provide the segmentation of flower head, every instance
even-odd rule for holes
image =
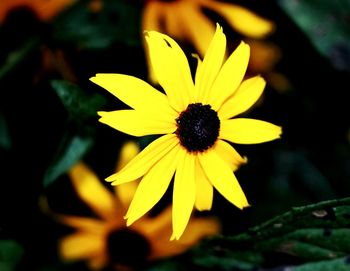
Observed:
[[[134,77],[121,74],[98,74],[90,80],[109,91],[133,109],[108,112],[99,112],[100,121],[118,130],[134,136],[141,136],[155,134],[164,134],[150,144],[121,170],[106,179],[116,186],[143,177],[139,185],[126,215],[128,225],[132,224],[150,210],[163,196],[175,174],[173,190],[173,232],[172,239],[179,239],[186,227],[194,207],[198,210],[211,210],[214,187],[230,202],[241,209],[250,206],[233,172],[245,161],[229,143],[248,144],[260,143],[280,138],[281,127],[264,121],[244,118],[233,118],[250,108],[261,95],[265,86],[265,80],[259,76],[242,81],[249,61],[249,46],[242,42],[224,63],[224,57],[226,46],[226,39],[221,27],[218,25],[203,62],[199,59],[194,82],[193,82],[189,65],[184,53],[175,41],[166,35],[153,31],[147,32],[146,36],[152,65],[165,94],[161,93],[145,82]]]
[[[128,228],[123,217],[136,190],[137,182],[132,182],[115,187],[114,193],[105,188],[103,184],[91,170],[83,163],[79,161],[69,172],[72,183],[77,193],[84,203],[88,205],[97,216],[97,218],[85,217],[79,217],[71,215],[55,215],[58,221],[76,229],[76,231],[60,240],[59,251],[62,258],[67,261],[80,260],[85,260],[91,269],[100,270],[108,264],[126,267],[132,267],[146,260],[153,260],[165,257],[169,257],[183,252],[198,242],[201,238],[218,233],[220,229],[218,221],[214,218],[193,218],[184,234],[184,238],[177,242],[171,242],[168,237],[171,233],[171,207],[166,208],[159,214],[151,217],[145,216]],[[133,142],[128,142],[123,146],[117,169],[119,169],[138,153],[138,146]]]

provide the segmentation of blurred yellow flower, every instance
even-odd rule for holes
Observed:
[[[160,200],[170,184],[172,178],[175,172],[173,192],[173,234],[171,239],[179,239],[187,225],[194,205],[198,210],[211,210],[213,195],[213,186],[230,202],[241,209],[249,205],[245,196],[233,172],[242,163],[246,162],[227,141],[242,144],[252,144],[265,142],[279,138],[281,133],[281,127],[260,120],[241,118],[231,119],[251,107],[261,95],[265,86],[265,80],[258,76],[243,81],[249,59],[249,46],[242,42],[225,62],[226,38],[221,27],[218,25],[203,62],[199,58],[194,84],[186,56],[177,43],[168,36],[155,31],[147,32],[146,36],[152,65],[165,94],[160,92],[142,80],[131,76],[120,74],[99,74],[89,79],[107,90],[133,109],[110,112],[99,112],[101,122],[130,135],[137,136],[156,134],[165,134],[154,141],[120,171],[106,179],[114,185],[118,185],[132,181],[143,176],[126,215],[128,226],[145,214]]]
[[[145,3],[142,20],[142,30],[150,31],[152,30],[166,34],[179,41],[184,41],[192,44],[202,59],[208,47],[215,30],[215,24],[202,11],[206,9],[214,12],[223,18],[236,32],[245,37],[245,41],[250,45],[253,55],[262,55],[264,58],[252,58],[254,62],[249,63],[249,68],[256,74],[268,71],[276,62],[279,57],[279,52],[278,48],[270,43],[259,41],[275,31],[275,25],[272,21],[262,17],[244,7],[232,3],[213,0],[178,0],[170,1],[152,0]],[[150,71],[150,79],[154,82],[158,82],[151,68]],[[149,63],[149,57],[146,49],[146,55]]]
[[[181,241],[175,242],[168,241],[171,233],[171,207],[167,208],[157,215],[151,217],[145,216],[130,227],[126,227],[124,215],[136,189],[136,182],[127,183],[114,188],[115,194],[111,193],[88,167],[84,163],[80,162],[73,167],[69,172],[72,183],[81,200],[88,205],[99,218],[81,217],[69,215],[56,215],[57,220],[76,229],[75,232],[63,238],[59,244],[59,253],[64,260],[69,261],[85,260],[90,268],[94,270],[100,270],[108,264],[118,267],[132,267],[146,260],[153,260],[178,254],[183,252],[198,242],[201,238],[218,233],[221,226],[215,218],[193,218],[190,223]],[[129,142],[123,145],[117,169],[123,166],[140,151],[134,142]]]

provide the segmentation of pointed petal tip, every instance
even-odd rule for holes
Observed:
[[[105,177],[105,181],[110,182],[114,182],[110,185],[117,185],[115,183],[116,179],[114,175],[112,175],[110,176],[106,178]]]
[[[97,83],[99,78],[100,77],[104,74],[100,73],[98,73],[93,76],[89,78],[89,80],[97,84],[99,83]]]
[[[283,132],[283,130],[281,126],[278,126],[279,130],[279,134],[280,138]]]
[[[98,116],[102,117],[106,115],[106,112],[104,111],[98,111],[97,114]]]
[[[248,157],[246,156],[241,157],[243,158],[242,163],[243,164],[247,164],[248,162]]]
[[[238,206],[237,204],[236,207],[237,207],[241,210],[243,210],[252,206],[246,201],[244,202],[240,205]]]
[[[127,214],[124,216],[124,219],[126,219],[126,226],[129,227],[139,218],[136,219]]]
[[[171,241],[175,241],[179,240],[180,236],[178,236],[174,233],[173,233],[169,240]]]

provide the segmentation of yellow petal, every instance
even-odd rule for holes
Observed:
[[[164,15],[163,3],[156,1],[150,1],[146,3],[145,3],[142,16],[142,30],[145,31],[149,31],[153,30],[155,31],[162,32],[161,28],[160,23],[163,19]],[[155,84],[158,83],[156,76],[152,67],[150,58],[147,46],[145,39],[142,39],[147,64],[148,68],[148,77],[151,82]]]
[[[164,117],[172,119],[176,118],[176,113],[170,106],[167,98],[164,94],[157,90],[147,83],[142,80],[135,77],[122,74],[96,74],[95,77],[90,78],[91,81],[104,88],[116,97],[134,109],[147,112],[157,113],[161,111]]]
[[[218,219],[212,217],[212,218],[206,217],[208,218],[192,218],[187,227],[179,242],[184,245],[187,245],[188,247],[193,246],[199,241],[203,238],[217,234],[221,231],[221,227],[220,223]]]
[[[226,140],[230,141],[234,143],[243,144],[254,144],[261,143],[269,141],[280,138],[282,131],[281,127],[268,122],[254,119],[240,118],[234,118],[236,119],[225,120],[221,122],[220,133],[219,137]]]
[[[69,235],[61,240],[59,246],[59,251],[62,258],[66,260],[75,260],[88,259],[93,257],[99,255],[101,251],[105,251],[105,241],[103,236],[89,233],[81,232]]]
[[[222,104],[229,96],[233,94],[241,83],[245,74],[248,64],[249,60],[249,56],[250,50],[248,45],[243,42],[242,41],[236,49],[230,56],[224,64],[217,77],[212,87],[209,91],[208,98],[203,102],[206,104],[210,104],[214,110],[218,110]]]
[[[181,41],[182,40],[184,36],[184,28],[187,26],[185,22],[183,22],[182,14],[181,9],[182,6],[175,2],[176,1],[170,2],[171,1],[166,2],[162,1],[161,3],[162,5],[161,9],[164,16],[165,17],[158,18],[159,20],[163,20],[162,22],[164,27],[163,31],[159,31],[157,32],[165,33],[176,40],[177,40],[178,37]],[[151,30],[156,30],[154,29],[148,29]]]
[[[199,56],[200,55],[194,54],[192,54],[193,57],[197,59],[197,66],[195,74],[195,82],[197,82],[199,80],[198,77],[201,73],[202,60],[201,59]]]
[[[235,29],[242,34],[248,37],[255,38],[261,38],[273,32],[275,28],[275,26],[273,22],[262,17],[245,8],[230,3],[226,3],[215,1],[206,1],[207,6],[211,8],[219,14]]]
[[[108,258],[108,257],[107,253],[103,253],[103,251],[97,255],[93,257],[88,260],[88,265],[90,270],[95,270],[97,271],[102,270],[103,267],[107,264]]]
[[[234,94],[228,99],[223,104],[218,111],[219,119],[228,119],[233,117],[248,110],[259,98],[263,92],[266,84],[265,80],[259,76],[254,77],[246,80],[242,82],[242,83]]]
[[[203,62],[199,71],[200,73],[195,76],[199,80],[195,82],[195,98],[196,102],[202,102],[206,101],[213,83],[217,76],[221,68],[223,61],[226,49],[226,38],[223,32],[222,27],[217,24],[217,27],[214,36],[211,41],[207,51],[204,57]]]
[[[211,183],[218,191],[221,194],[230,202],[242,210],[245,207],[249,206],[246,197],[230,167],[215,151],[213,148],[207,151],[198,155],[201,164],[204,171]]]
[[[105,222],[101,220],[93,219],[95,218],[82,217],[67,215],[57,215],[56,217],[58,221],[68,226],[73,227],[79,230],[96,234],[100,234],[102,235],[105,230]],[[122,219],[122,216],[120,216],[119,219]]]
[[[165,240],[169,241],[169,236],[171,235],[172,227],[172,206],[169,205],[158,214],[154,217],[148,218],[149,219],[144,219],[138,224],[135,223],[133,226],[140,228],[140,231],[145,234],[148,238],[147,239],[151,242],[155,240],[153,239],[158,239],[162,236],[166,236]]]
[[[160,85],[162,86],[168,97],[170,105],[176,110],[180,112],[186,109],[189,103],[191,95],[193,95],[193,90],[194,86],[192,80],[190,68],[186,56],[179,46],[174,40],[167,36],[158,32],[153,31],[149,31],[145,37],[149,48],[149,55],[151,60],[152,68],[153,68],[157,79]]]
[[[175,134],[168,134],[170,135],[165,135],[155,140],[151,143],[133,159],[120,171],[110,176],[105,180],[113,182],[112,185],[118,185],[127,182],[135,180],[143,175],[156,163],[172,149],[176,146],[179,142]]]
[[[142,16],[142,30],[150,31],[152,30],[159,31],[161,30],[160,23],[160,18],[162,18],[163,14],[163,6],[161,2],[155,1],[150,1],[146,3],[145,4]]]
[[[173,233],[171,239],[175,239],[178,240],[181,236],[187,225],[191,215],[193,208],[195,200],[195,160],[196,156],[192,154],[187,153],[186,149],[180,148],[179,164],[176,170],[173,193]]]
[[[125,142],[122,146],[120,151],[116,168],[116,172],[120,170],[135,157],[140,152],[140,148],[138,144],[134,141],[130,141],[132,140]]]
[[[196,209],[200,211],[209,210],[211,209],[213,200],[213,187],[209,180],[205,174],[199,161],[197,157],[196,162],[195,172],[196,190],[196,196],[195,205]]]
[[[137,189],[137,187],[139,183],[138,181],[131,181],[133,182],[129,182],[121,184],[117,186],[114,186],[114,189],[119,201],[120,201],[121,207],[123,214],[125,214],[130,204]]]
[[[161,120],[162,112],[154,113],[150,114],[134,110],[120,110],[108,112],[97,112],[102,117],[98,120],[102,123],[106,124],[115,129],[122,132],[135,136],[140,136],[156,134],[161,134],[172,133],[176,130],[176,126],[175,119],[165,120]]]
[[[127,226],[131,225],[134,222],[142,216],[147,212],[159,201],[166,191],[174,174],[178,161],[179,147],[175,147],[154,165],[147,173],[140,182],[125,218],[127,218]]]
[[[105,219],[111,219],[115,216],[116,208],[116,203],[113,196],[103,184],[97,177],[85,164],[81,163],[77,163],[68,173],[71,179],[73,185],[77,193],[82,200],[97,214],[101,217]]]
[[[207,50],[215,32],[215,26],[206,15],[204,15],[198,7],[197,3],[193,3],[192,1],[182,1],[182,3],[178,5],[178,9],[177,13],[171,12],[177,16],[178,16],[182,31],[182,37],[187,39],[194,47],[199,55],[203,58]]]
[[[121,204],[123,215],[125,213],[134,195],[137,188],[138,182],[134,181],[132,182],[128,182],[121,185],[115,186],[114,187],[115,194],[117,195],[117,198]],[[132,141],[127,141],[122,145],[119,156],[116,168],[116,173],[128,164],[140,151],[140,148],[136,142]]]
[[[152,250],[151,254],[149,258],[152,259],[156,259],[173,256],[177,255],[184,252],[194,246],[202,239],[209,236],[219,233],[220,229],[220,224],[218,220],[213,218],[191,218],[183,234],[179,240],[175,241],[169,241],[167,234],[163,234],[151,240]]]
[[[217,153],[230,167],[232,171],[233,171],[237,170],[240,165],[243,164],[247,162],[247,158],[245,156],[244,158],[228,143],[222,140],[217,140],[217,141],[214,148]]]

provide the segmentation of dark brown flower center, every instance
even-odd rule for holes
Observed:
[[[110,259],[113,264],[121,264],[131,266],[135,266],[144,263],[147,257],[150,253],[150,245],[147,239],[139,233],[128,228],[124,228],[111,232],[108,237],[107,242],[107,247]]]
[[[189,104],[186,110],[182,112],[176,120],[177,126],[176,134],[179,139],[182,146],[186,148],[190,152],[202,152],[213,146],[218,137],[219,133],[220,125],[220,121],[218,117],[217,112],[212,109],[210,105],[204,105],[200,103]]]

